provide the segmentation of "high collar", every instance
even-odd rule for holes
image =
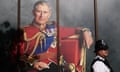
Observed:
[[[33,25],[34,26],[40,29],[40,31],[45,31],[46,30],[46,26],[43,30],[42,27],[34,22],[32,23]]]

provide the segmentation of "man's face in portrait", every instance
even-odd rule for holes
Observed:
[[[40,5],[41,4],[37,5],[35,9],[34,8],[33,13],[35,17],[34,19],[36,24],[41,24],[39,25],[45,24],[46,24],[46,23],[48,20],[51,14],[50,11],[50,7],[49,9],[48,5],[44,4]]]

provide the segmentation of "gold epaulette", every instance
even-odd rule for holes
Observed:
[[[39,32],[35,34],[35,35],[30,38],[27,38],[26,32],[24,32],[24,37],[25,41],[29,41],[34,39],[39,36],[42,38],[43,37],[45,37],[43,33]]]

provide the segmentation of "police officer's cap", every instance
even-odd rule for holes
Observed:
[[[95,44],[95,51],[93,52],[96,52],[100,50],[108,50],[108,46],[104,40],[97,40]]]

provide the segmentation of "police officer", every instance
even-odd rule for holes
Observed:
[[[109,48],[105,41],[103,40],[97,40],[95,44],[95,51],[94,51],[96,54],[96,56],[93,61],[91,65],[91,72],[113,72],[113,71],[106,58],[108,55],[108,48]]]

